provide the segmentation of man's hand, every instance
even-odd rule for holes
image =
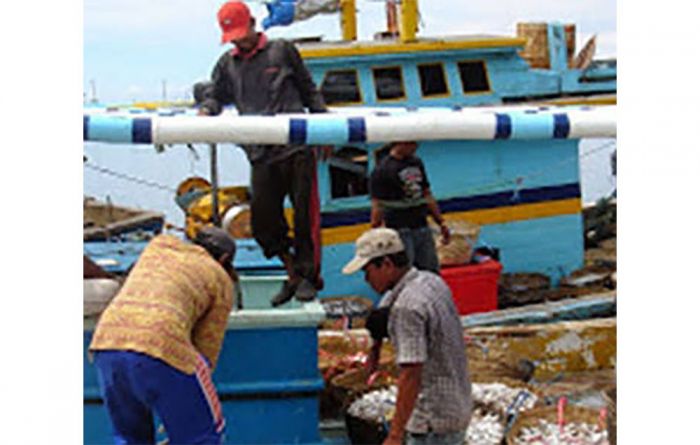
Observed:
[[[371,348],[368,354],[366,363],[364,368],[365,370],[365,377],[366,381],[377,371],[380,357],[381,353],[381,342],[375,342]]]
[[[445,222],[443,221],[440,225],[441,236],[441,240],[442,244],[447,244],[449,243],[451,238],[451,234],[449,228]]]

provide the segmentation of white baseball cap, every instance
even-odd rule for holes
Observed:
[[[376,228],[367,231],[358,238],[355,244],[355,257],[349,262],[345,266],[341,271],[345,274],[352,274],[363,268],[370,260],[387,255],[404,251],[404,246],[399,235],[395,230],[387,228]]]

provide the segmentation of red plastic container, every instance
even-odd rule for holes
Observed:
[[[503,265],[494,260],[488,260],[484,263],[445,267],[441,269],[441,275],[451,289],[454,302],[460,315],[497,310],[498,284]]]

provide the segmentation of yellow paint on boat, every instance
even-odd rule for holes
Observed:
[[[424,52],[447,51],[470,49],[479,49],[517,46],[521,47],[525,45],[527,39],[510,37],[476,37],[451,40],[423,40],[407,43],[344,42],[339,44],[315,47],[300,47],[300,53],[304,59],[340,57],[379,55]]]
[[[449,221],[468,221],[480,225],[505,223],[524,220],[580,213],[582,207],[580,197],[552,202],[528,204],[491,209],[446,213],[442,215]],[[362,233],[370,228],[369,223],[359,224],[322,229],[322,245],[328,245],[354,242]],[[291,220],[292,210],[287,208],[287,219]]]
[[[598,95],[600,96],[576,97],[568,97],[543,101],[538,103],[561,106],[572,105],[617,105],[616,95]]]

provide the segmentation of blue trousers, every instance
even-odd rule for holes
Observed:
[[[212,382],[209,367],[201,356],[195,374],[188,375],[159,360],[144,354],[128,351],[96,351],[94,355],[101,392],[112,424],[115,444],[155,444],[154,413],[163,422],[170,444],[222,444],[225,424],[221,411],[221,407]]]
[[[439,264],[432,232],[429,226],[413,229],[409,228],[399,228],[397,230],[403,243],[410,262],[416,269],[431,271],[439,275]]]

